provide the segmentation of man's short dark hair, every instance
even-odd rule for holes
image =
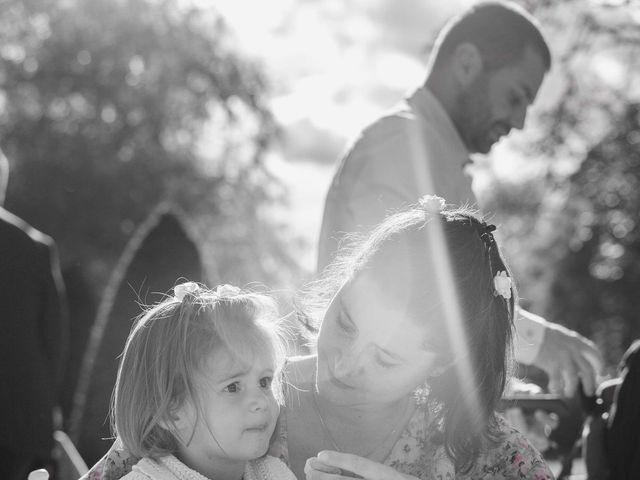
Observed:
[[[433,67],[437,67],[447,61],[459,45],[465,43],[470,43],[476,46],[480,52],[485,70],[492,71],[515,63],[520,60],[526,47],[531,46],[541,55],[547,71],[551,65],[551,55],[548,45],[541,32],[537,22],[530,14],[520,7],[511,3],[495,1],[489,1],[476,4],[468,10],[448,22],[439,35],[434,48],[434,56]]]

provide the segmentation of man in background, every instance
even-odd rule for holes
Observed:
[[[448,204],[478,206],[471,180],[464,172],[471,153],[488,153],[494,144],[513,129],[523,129],[528,108],[534,100],[551,63],[551,53],[535,20],[515,4],[504,2],[483,2],[475,5],[448,23],[439,34],[430,58],[426,81],[394,111],[384,116],[365,128],[340,163],[327,195],[319,243],[318,272],[330,263],[341,240],[346,234],[368,232],[388,214],[417,202],[420,197],[427,194],[442,196]],[[593,343],[575,332],[519,308],[516,323],[516,358],[520,363],[537,365],[549,374],[549,390],[571,396],[580,381],[587,395],[594,395],[597,372],[602,368],[601,356]]]
[[[54,241],[3,208],[8,178],[8,161],[0,150],[0,478],[8,480],[25,480],[32,469],[50,466],[54,436],[54,410],[58,404],[64,357],[68,336],[63,284]]]

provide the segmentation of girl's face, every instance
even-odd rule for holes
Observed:
[[[192,402],[187,401],[177,412],[179,432],[182,442],[179,446],[178,456],[184,463],[203,474],[214,465],[218,468],[243,468],[246,461],[257,458],[265,454],[279,414],[279,407],[271,387],[275,369],[274,352],[266,347],[245,362],[236,358],[224,347],[211,354],[195,382],[195,388],[199,394],[200,416],[196,418],[196,408]]]
[[[411,319],[402,294],[398,289],[393,294],[381,287],[368,271],[364,271],[340,290],[334,298],[323,320],[318,338],[317,383],[319,394],[337,404],[353,406],[363,406],[394,402],[408,395],[419,385],[423,383],[434,369],[437,355],[429,350],[429,333],[423,322]]]

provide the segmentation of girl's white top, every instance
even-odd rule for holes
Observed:
[[[120,480],[218,480],[216,479],[210,479],[191,469],[181,462],[174,455],[169,455],[156,460],[149,458],[143,458],[137,464],[132,467],[132,471]],[[247,462],[242,480],[296,480],[294,475],[282,461],[269,455]]]

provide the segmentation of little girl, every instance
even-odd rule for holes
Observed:
[[[242,291],[226,284],[212,291],[191,282],[175,286],[174,296],[151,308],[136,322],[128,338],[120,364],[113,398],[112,419],[115,431],[127,450],[140,460],[123,479],[130,480],[207,480],[296,480],[290,470],[278,459],[265,455],[279,414],[279,406],[274,394],[277,390],[274,382],[284,359],[285,349],[277,322],[277,308],[274,301],[265,295]]]

